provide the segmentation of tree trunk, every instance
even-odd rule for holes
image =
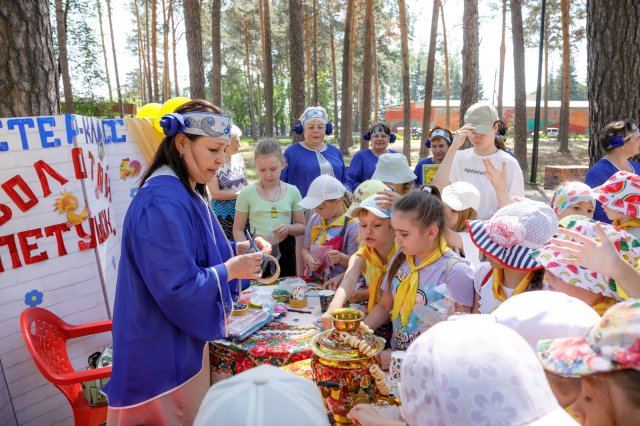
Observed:
[[[446,119],[445,126],[448,129],[450,129],[450,80],[449,69],[448,46],[447,41],[444,11],[444,7],[440,7],[440,11],[442,20],[443,42],[444,54],[445,80],[445,121]],[[423,135],[423,139],[427,137],[429,135]]]
[[[124,118],[124,109],[119,78],[119,73],[117,63],[117,59],[115,43],[113,26],[112,21],[112,16],[110,4],[110,0],[107,0],[107,11],[109,23],[109,27],[111,36],[112,52],[113,56],[115,73],[117,94],[118,98],[118,102],[120,114],[120,118]]]
[[[334,134],[336,139],[340,139],[340,132],[339,123],[341,121],[336,118],[340,116],[338,109],[338,98],[337,94],[338,90],[337,83],[337,72],[336,68],[335,47],[335,41],[334,30],[331,26],[330,41],[331,50],[332,72],[333,100],[333,105],[335,121]]]
[[[265,137],[273,137],[274,121],[274,116],[273,112],[274,104],[273,75],[273,64],[272,53],[271,32],[270,11],[269,0],[260,0],[263,1],[264,27],[264,52],[263,54],[264,70],[263,76],[265,111],[266,126]]]
[[[522,170],[527,170],[527,127],[526,102],[524,41],[522,15],[521,10],[522,0],[511,0],[512,33],[513,39],[514,74],[515,92],[514,143],[514,154],[519,163]]]
[[[212,0],[212,12],[211,16],[212,24],[212,74],[211,78],[212,94],[212,101],[215,105],[220,106],[222,105],[222,91],[221,68],[222,64],[221,55],[221,0]]]
[[[264,135],[264,131],[262,121],[262,105],[260,85],[261,81],[261,76],[258,74],[256,77],[256,119],[257,133],[260,137]],[[256,65],[256,69],[260,69],[257,63]]]
[[[152,64],[151,55],[151,44],[149,32],[150,25],[149,22],[149,0],[145,0],[145,36],[146,58],[146,74],[147,88],[149,96],[149,102],[157,102],[157,94],[153,92],[152,73],[151,68]]]
[[[502,15],[501,38],[501,42],[499,52],[500,57],[499,72],[498,92],[497,107],[498,115],[502,120],[503,114],[503,99],[504,77],[505,58],[506,50],[505,44],[506,42],[506,20],[507,0],[502,0]]]
[[[153,90],[155,99],[160,100],[160,94],[158,82],[159,82],[158,72],[157,49],[157,0],[152,0],[151,7],[151,44],[152,64],[152,68]]]
[[[109,102],[112,103],[113,102],[112,91],[109,69],[108,65],[107,54],[104,39],[104,34],[102,21],[101,2],[100,0],[97,0],[97,7],[101,42],[105,71],[106,80],[108,89],[108,94]],[[140,29],[139,24],[138,13],[137,0],[134,4],[136,16],[136,20],[138,24],[138,43],[140,43]],[[144,90],[141,90],[142,97],[144,100]],[[140,84],[143,85],[142,78]]]
[[[257,139],[256,126],[255,109],[253,95],[253,82],[250,65],[249,48],[249,36],[248,19],[246,13],[243,17],[244,40],[246,72],[248,93],[249,111],[251,127],[251,135],[253,139]]]
[[[356,97],[355,103],[357,103],[358,90],[354,88],[356,78],[354,72],[354,66],[356,43],[356,32],[358,20],[358,3],[354,2],[354,12],[352,16],[351,29],[349,56],[349,74],[350,78],[349,91],[351,98]],[[353,120],[354,114],[357,115],[358,108],[354,108],[354,101],[349,105],[350,109],[349,138],[349,147],[354,146],[353,133],[354,129],[359,128],[356,121],[356,125],[354,125]]]
[[[589,149],[590,165],[599,160],[603,153],[598,141],[601,131],[606,124],[612,121],[630,118],[637,120],[640,115],[640,45],[638,41],[638,28],[640,28],[640,8],[637,0],[621,0],[614,3],[608,1],[592,0],[587,3],[587,28],[588,89],[590,134]]]
[[[431,128],[431,108],[433,88],[434,72],[436,47],[438,23],[440,0],[434,0],[433,4],[430,39],[426,70],[424,104],[422,125],[423,131],[423,135],[428,135]],[[419,157],[422,158],[428,156],[428,149],[425,144],[420,144]],[[405,134],[407,134],[407,129],[405,129]]]
[[[59,57],[59,67],[62,75],[63,87],[65,102],[65,113],[70,114],[74,114],[75,112],[69,69],[67,47],[67,38],[66,29],[65,14],[62,3],[62,0],[55,0],[55,10],[57,30],[57,34]]]
[[[169,0],[168,7],[165,0],[162,0],[163,26],[163,98],[163,102],[169,99],[170,95],[170,84],[169,61],[169,46],[168,39],[169,13],[169,9],[172,8],[172,0]]]
[[[380,121],[379,116],[379,76],[378,71],[377,48],[377,42],[375,24],[375,19],[373,19],[371,23],[372,29],[371,34],[372,38],[371,43],[372,54],[373,68],[373,121],[376,122]]]
[[[140,88],[140,92],[143,105],[152,101],[147,97],[146,86],[147,77],[146,79],[146,57],[144,53],[144,44],[143,42],[141,28],[138,4],[137,0],[134,0],[134,11],[136,19],[138,54],[139,70]],[[104,37],[102,36],[103,51],[104,51],[105,68],[107,71],[107,79],[109,90],[109,96],[110,102],[113,102],[111,92],[111,88],[108,75],[108,71],[106,51],[104,47]],[[101,25],[101,36],[102,34],[102,23]]]
[[[353,98],[352,87],[353,56],[351,51],[352,47],[351,39],[354,35],[353,27],[354,19],[355,0],[348,0],[347,5],[347,11],[345,19],[345,28],[343,52],[343,62],[341,96],[341,133],[340,146],[341,152],[345,155],[349,154],[349,148],[352,143],[352,106]]]
[[[549,13],[545,13],[545,23],[544,46],[544,81],[543,100],[544,104],[543,109],[543,119],[542,128],[544,133],[547,134],[548,122],[548,113],[549,91],[549,50]]]
[[[206,95],[205,90],[204,67],[201,28],[200,0],[184,0],[183,3],[185,22],[187,49],[187,54],[189,67],[190,95],[191,99],[204,99]]]
[[[172,45],[173,70],[174,72],[174,96],[179,97],[180,93],[177,68],[177,58],[176,49],[177,45],[176,36],[176,29],[175,18],[172,9],[171,18]],[[215,105],[220,106],[220,103]]]
[[[568,0],[561,0],[562,32],[562,44],[563,48],[562,61],[562,97],[560,110],[558,138],[559,144],[559,152],[564,153],[569,153],[569,148],[568,138],[569,132],[570,96],[570,70],[571,58],[570,45],[569,22],[570,5]]]
[[[306,70],[306,81],[310,82],[312,77],[311,62],[311,50],[310,33],[309,14],[305,14],[305,48]],[[306,96],[314,106],[315,102],[312,96],[313,87],[308,85]]]
[[[411,160],[410,156],[411,150],[410,133],[411,121],[410,110],[411,106],[410,93],[409,53],[406,9],[405,0],[398,0],[399,14],[399,21],[401,37],[402,78],[403,86],[403,153],[411,166]]]
[[[56,115],[60,113],[60,107],[58,93],[58,71],[54,58],[52,33],[48,2],[14,2],[6,1],[0,3],[0,56],[5,59],[0,66],[0,117],[15,117],[49,115]],[[12,57],[11,61],[5,60]]]
[[[462,126],[464,121],[464,115],[468,107],[478,101],[479,69],[479,38],[478,33],[479,29],[478,0],[464,0],[463,25],[462,74],[462,78],[459,125]],[[466,147],[470,146],[468,140],[465,144]]]
[[[302,4],[302,0],[289,0],[289,32],[290,46],[289,50],[290,60],[290,71],[289,69],[291,92],[291,124],[293,125],[303,113],[305,108],[305,91],[304,68],[304,56],[302,53],[304,50],[304,43]],[[302,140],[302,135],[298,135],[293,133],[293,141],[298,142]]]
[[[373,46],[372,47],[373,33],[373,23],[374,19],[373,12],[373,0],[365,0],[366,5],[365,14],[365,30],[363,50],[364,55],[363,62],[362,93],[362,99],[360,112],[360,125],[361,135],[368,131],[371,114],[371,94],[372,74],[371,70],[372,66]],[[360,135],[360,150],[368,149],[369,141],[364,140]]]
[[[318,65],[317,42],[317,7],[316,0],[313,0],[312,6],[313,8],[312,12],[313,16],[313,102],[314,106],[318,104]]]

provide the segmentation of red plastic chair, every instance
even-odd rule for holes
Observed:
[[[111,373],[111,366],[107,367],[81,371],[74,371],[68,357],[66,343],[68,339],[111,331],[113,325],[110,320],[81,325],[70,325],[48,310],[36,307],[24,309],[20,318],[20,328],[27,347],[36,365],[44,377],[58,388],[65,395],[71,406],[74,414],[75,426],[98,425],[106,423],[107,411],[107,405],[91,407],[82,392],[81,383],[94,380],[110,377]]]

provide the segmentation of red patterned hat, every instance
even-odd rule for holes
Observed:
[[[603,206],[631,217],[640,218],[640,176],[635,174],[624,171],[619,171],[611,177],[603,184],[593,190],[598,200]]]

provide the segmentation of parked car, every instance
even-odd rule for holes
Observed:
[[[547,129],[547,137],[550,138],[557,138],[559,133],[559,129],[558,128],[550,127],[548,128]]]

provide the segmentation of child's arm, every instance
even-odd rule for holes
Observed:
[[[453,161],[458,150],[464,143],[473,126],[465,125],[456,131],[454,139],[436,173],[430,185],[436,186],[440,191],[450,183],[450,174]]]
[[[233,236],[236,241],[245,241],[246,239],[244,232],[247,221],[248,213],[236,211],[233,226]]]
[[[471,313],[474,314],[479,313],[479,303],[480,297],[479,293],[475,292],[474,293],[473,305],[471,309]]]
[[[393,297],[390,291],[385,291],[382,296],[382,297],[371,312],[366,317],[363,322],[367,325],[374,330],[387,323],[390,319],[390,313],[393,307]]]

